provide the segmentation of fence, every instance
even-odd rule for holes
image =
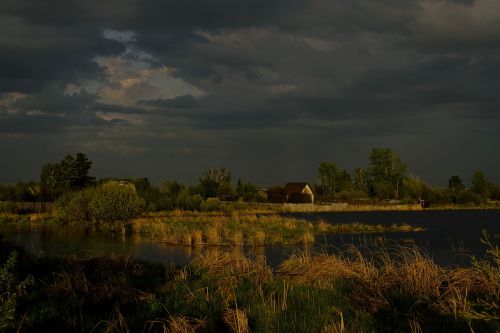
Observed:
[[[360,204],[340,203],[322,204],[300,203],[285,203],[281,204],[259,203],[237,202],[220,202],[223,204],[235,210],[244,209],[268,210],[278,212],[282,211],[285,212],[323,212],[346,211],[377,211],[422,210],[422,206],[419,204],[398,204],[394,203],[376,204]]]

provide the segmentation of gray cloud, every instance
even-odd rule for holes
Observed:
[[[111,174],[149,176],[156,180],[173,177],[189,182],[203,167],[225,165],[250,180],[267,183],[304,179],[313,181],[318,161],[334,159],[349,168],[366,165],[366,156],[372,146],[393,145],[410,163],[410,170],[432,181],[444,183],[447,172],[465,173],[484,165],[489,177],[500,181],[494,170],[500,166],[500,159],[490,152],[500,141],[496,128],[499,124],[500,88],[500,6],[496,0],[448,0],[310,1],[158,0],[96,1],[70,0],[51,2],[34,2],[6,0],[0,4],[0,152],[12,159],[24,160],[10,148],[16,145],[28,155],[36,150],[29,142],[45,142],[47,157],[79,150],[89,152],[94,159],[98,177]],[[46,162],[44,154],[33,153],[33,168],[21,169],[25,174],[16,174],[16,164],[12,161],[0,181],[36,176],[38,165]],[[457,143],[475,159],[444,158],[443,152],[456,152]],[[437,171],[423,156],[433,156],[445,171]]]

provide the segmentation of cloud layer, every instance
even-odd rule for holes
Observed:
[[[332,0],[248,0],[94,1],[74,0],[29,2],[25,0],[5,0],[0,3],[0,150],[3,157],[0,182],[37,177],[41,164],[59,159],[65,154],[83,150],[93,159],[97,176],[147,176],[156,181],[171,178],[193,183],[204,167],[225,166],[242,178],[263,184],[280,183],[289,180],[314,180],[317,166],[321,160],[335,160],[346,168],[365,166],[370,148],[380,146],[392,146],[409,165],[411,172],[443,185],[449,175],[458,173],[467,178],[476,169],[482,169],[493,180],[498,182],[500,131],[500,3],[495,0]]]

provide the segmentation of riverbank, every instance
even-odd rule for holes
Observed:
[[[220,201],[216,200],[211,205],[207,205],[207,210],[201,210],[202,213],[218,212],[219,213],[230,213],[234,212],[247,214],[311,213],[337,212],[378,211],[421,211],[444,210],[500,210],[500,202],[493,202],[481,205],[465,204],[448,204],[425,206],[415,203],[410,204],[392,203],[374,203],[366,204],[341,202],[328,204],[307,204],[285,203],[283,204],[248,202]],[[37,216],[36,218],[40,220],[48,216],[57,216],[57,210],[53,203],[29,203],[18,202],[7,205],[12,209],[0,212],[0,222],[11,220],[26,220],[26,216]],[[174,210],[167,212],[171,214],[184,214],[185,212],[181,210]],[[147,216],[155,213],[146,213]],[[155,212],[161,214],[164,212]],[[187,210],[187,214],[191,213]]]
[[[71,257],[64,259],[37,259],[18,249],[17,262],[7,259],[14,248],[0,241],[0,265],[3,271],[0,297],[6,306],[0,317],[1,328],[29,332],[49,331],[56,332],[115,332],[363,332],[497,332],[500,328],[500,282],[499,253],[492,250],[490,261],[476,260],[470,268],[441,268],[417,248],[386,248],[367,257],[355,249],[336,254],[298,255],[290,257],[275,269],[267,266],[263,257],[248,258],[236,249],[226,252],[214,247],[209,248],[185,267],[176,267],[140,262],[131,257]]]
[[[57,217],[57,216],[51,213],[29,213],[25,214],[9,213],[0,213],[0,224],[12,224],[19,223],[23,224],[27,223],[40,224],[54,224],[63,223]]]
[[[271,212],[278,213],[316,213],[331,212],[384,211],[417,211],[440,210],[500,210],[500,203],[488,204],[481,205],[459,204],[433,205],[425,207],[417,203],[409,204],[392,203],[368,204],[350,203],[344,202],[328,204],[312,204],[308,203],[304,204],[287,203],[281,204],[257,203],[249,203],[241,202],[237,203],[231,202],[221,202],[220,205],[222,211],[230,212],[235,211],[255,213],[267,213]]]

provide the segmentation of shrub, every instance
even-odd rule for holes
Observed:
[[[15,212],[16,209],[15,204],[14,202],[6,201],[1,201],[0,204],[0,213],[11,213]]]
[[[356,196],[356,194],[354,190],[348,189],[349,190],[344,190],[340,191],[337,195],[337,198],[341,201],[345,202],[353,200]]]
[[[93,220],[109,222],[116,221],[124,221],[138,216],[142,213],[144,202],[133,189],[118,185],[104,185],[94,189],[92,199],[89,204],[90,215]]]
[[[201,205],[201,210],[209,212],[220,211],[222,210],[222,207],[221,202],[219,198],[207,198]]]
[[[459,192],[456,199],[458,204],[474,204],[478,205],[483,203],[483,198],[479,195],[468,190],[464,190],[464,191]]]
[[[168,195],[164,194],[161,194],[158,200],[157,205],[157,210],[172,210],[174,207],[174,199]]]
[[[113,184],[108,184],[92,188],[88,188],[84,190],[76,192],[68,193],[58,199],[57,206],[62,218],[72,222],[83,222],[88,223],[124,221],[138,216],[142,213],[144,206],[144,201],[140,199],[135,190],[131,188]]]
[[[17,254],[14,250],[7,260],[0,268],[0,331],[11,329],[15,328],[16,316],[16,308],[18,296],[26,291],[26,288],[35,282],[31,275],[22,281],[18,282],[15,277],[13,270],[16,263]]]
[[[89,208],[90,201],[91,201],[95,191],[94,188],[89,188],[84,190],[76,192],[69,192],[65,194],[58,198],[56,202],[56,206],[62,218],[69,221],[76,222],[89,222],[93,221]]]
[[[191,194],[188,190],[184,190],[180,192],[181,193],[177,196],[175,204],[177,208],[184,210],[197,211],[201,209],[201,206],[203,202],[203,198],[198,194]]]

